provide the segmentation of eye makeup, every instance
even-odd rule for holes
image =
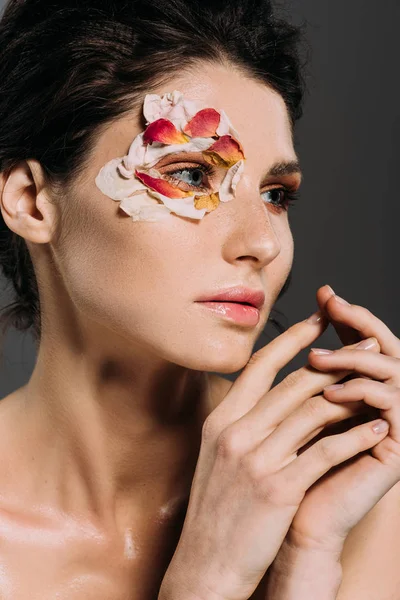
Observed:
[[[120,207],[135,220],[158,221],[165,219],[172,213],[178,216],[200,219],[218,207],[220,203],[229,201],[235,197],[236,187],[244,168],[245,156],[236,131],[225,112],[211,107],[199,107],[195,101],[185,98],[181,92],[175,90],[161,96],[152,93],[145,96],[143,110],[147,128],[134,139],[126,156],[113,159],[101,169],[96,178],[96,184],[104,194],[120,203]],[[184,152],[187,160],[196,154],[202,156],[202,162],[168,163],[168,156]],[[192,177],[197,173],[203,173],[208,181],[185,181],[183,177]],[[222,175],[217,185],[209,183],[217,173]],[[183,179],[178,177],[181,172]]]

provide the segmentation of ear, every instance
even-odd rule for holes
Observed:
[[[37,243],[45,243],[50,242],[56,226],[57,218],[56,206],[49,201],[48,192],[45,187],[46,183],[43,168],[37,160],[23,160],[6,174],[4,172],[0,173],[0,209],[4,220],[8,228],[27,240]]]

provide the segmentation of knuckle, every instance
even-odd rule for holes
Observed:
[[[291,388],[299,384],[299,382],[303,379],[304,375],[304,370],[300,369],[291,372],[283,379],[281,383],[284,388]]]
[[[400,463],[400,445],[389,437],[386,437],[385,439],[372,449],[373,454],[377,456],[382,463],[388,466],[398,468]]]
[[[253,352],[248,361],[247,364],[250,365],[258,364],[262,359],[265,359],[265,347],[263,347],[257,350],[258,351]]]
[[[245,475],[247,479],[257,486],[259,486],[264,480],[268,471],[265,462],[265,458],[261,460],[258,452],[256,450],[244,453],[240,459],[240,469]]]
[[[293,483],[289,481],[283,476],[281,471],[276,471],[272,472],[266,464],[265,457],[255,450],[244,454],[240,461],[240,469],[248,485],[252,490],[253,498],[262,503],[277,507],[296,504],[299,495],[293,488]]]
[[[297,507],[300,503],[305,494],[300,491],[295,489],[292,482],[288,481],[280,472],[277,472],[264,477],[258,484],[256,492],[257,499],[263,503],[275,507]]]
[[[320,463],[324,465],[330,465],[335,464],[335,451],[333,443],[334,443],[330,437],[325,437],[327,438],[323,438],[314,444],[314,450]]]
[[[203,423],[202,428],[201,436],[203,441],[208,441],[215,440],[218,436],[218,426],[216,420],[214,416],[208,416]]]
[[[269,475],[262,477],[255,481],[256,485],[254,490],[256,498],[263,503],[265,503],[276,506],[280,506],[285,500],[286,495],[285,491],[285,487],[283,484],[282,479],[275,474],[269,474]]]
[[[303,403],[302,408],[305,411],[306,415],[312,418],[318,417],[318,419],[327,416],[330,407],[334,406],[327,401],[323,396],[319,395],[317,396],[313,396],[309,398]]]
[[[220,457],[226,459],[230,459],[240,457],[243,445],[243,434],[237,427],[229,426],[222,431],[217,437],[216,444],[216,454]]]

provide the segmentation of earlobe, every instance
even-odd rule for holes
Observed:
[[[9,229],[26,239],[35,243],[48,243],[51,239],[56,216],[55,207],[49,200],[46,193],[44,174],[39,162],[32,160],[18,162],[7,174],[1,172],[0,189],[0,207],[3,218]]]

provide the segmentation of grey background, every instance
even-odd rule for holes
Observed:
[[[297,126],[296,145],[304,173],[300,202],[292,210],[290,220],[295,242],[295,254],[291,287],[275,307],[285,314],[284,323],[288,326],[305,318],[317,309],[315,294],[318,288],[327,283],[349,302],[365,306],[386,323],[397,336],[400,332],[400,316],[398,312],[398,294],[397,269],[400,214],[398,199],[398,147],[400,136],[400,110],[398,74],[400,3],[396,0],[381,2],[363,0],[294,0],[284,3],[287,13],[294,22],[307,22],[307,35],[311,49],[308,70],[309,93],[306,100],[304,117]],[[0,398],[28,381],[35,362],[35,350],[29,334],[22,335],[10,329],[5,340],[3,361],[0,367]],[[335,348],[342,345],[330,326],[314,345]],[[309,349],[305,349],[281,371],[276,381],[280,381],[288,372],[305,364]],[[278,334],[270,323],[256,345],[256,350]],[[2,282],[1,305],[6,304],[10,298]],[[235,380],[238,373],[224,377]]]

